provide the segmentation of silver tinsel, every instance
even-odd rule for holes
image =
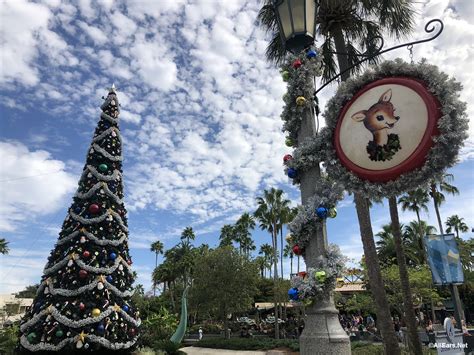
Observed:
[[[97,180],[106,181],[116,181],[114,180],[120,179],[121,175],[120,171],[116,170],[114,170],[113,174],[109,175],[104,175],[100,173],[96,170],[94,166],[91,165],[87,165],[87,169],[85,169],[82,175],[86,175],[89,173],[96,177]]]
[[[81,199],[87,199],[94,195],[97,190],[99,189],[103,189],[105,194],[114,200],[117,204],[121,205],[123,202],[123,200],[119,198],[109,189],[107,184],[101,181],[99,181],[92,187],[91,188],[88,192],[84,193],[77,192],[75,196]]]
[[[106,246],[110,245],[113,246],[117,246],[124,242],[127,238],[126,234],[122,235],[119,239],[115,240],[105,239],[99,239],[93,235],[93,234],[86,231],[74,231],[74,232],[65,237],[62,238],[58,240],[57,245],[61,245],[73,239],[78,235],[82,235],[86,236],[89,240],[91,240],[96,244],[102,246]]]
[[[114,211],[108,211],[102,215],[98,217],[90,218],[83,218],[82,216],[78,215],[71,211],[69,213],[72,219],[81,223],[85,225],[89,225],[99,223],[103,221],[109,216],[113,216],[116,220],[123,231],[127,233],[128,229],[123,223],[120,215]]]
[[[107,158],[112,161],[122,161],[122,155],[116,156],[110,154],[104,149],[97,144],[95,142],[92,146],[93,149],[101,154]]]

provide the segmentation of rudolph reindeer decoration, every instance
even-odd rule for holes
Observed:
[[[388,88],[380,97],[377,103],[373,104],[368,110],[362,110],[355,113],[350,117],[357,122],[363,122],[365,127],[373,134],[373,140],[369,141],[367,148],[367,153],[369,154],[369,158],[374,161],[380,161],[391,160],[397,151],[401,149],[399,138],[397,134],[390,133],[389,135],[388,130],[393,128],[400,117],[394,115],[395,109],[390,101],[392,96],[392,90]]]

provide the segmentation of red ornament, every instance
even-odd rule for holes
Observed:
[[[302,65],[302,63],[300,59],[296,59],[292,64],[293,67],[297,69],[298,68]]]
[[[130,330],[129,328],[129,333],[132,337],[133,336],[136,334],[136,329],[135,328],[131,328]]]
[[[83,257],[88,258],[90,256],[90,252],[86,250],[87,251],[85,251],[82,253]]]
[[[307,275],[307,273],[303,271],[304,272],[299,272],[298,275],[299,276],[303,278],[305,278]]]
[[[85,270],[80,270],[79,273],[79,277],[82,278],[82,279],[87,277],[88,276],[88,272]]]
[[[297,255],[302,255],[303,250],[298,245],[294,245],[292,249],[294,254]]]
[[[79,305],[79,308],[81,311],[85,309],[85,304],[81,302]]]
[[[288,154],[287,154],[283,157],[283,161],[284,163],[288,162],[288,161],[293,159],[292,155]]]
[[[132,261],[130,258],[127,262],[128,265],[132,265]]]
[[[95,204],[91,204],[89,207],[89,212],[94,214],[98,213],[100,209],[99,205]]]

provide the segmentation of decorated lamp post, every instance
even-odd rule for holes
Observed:
[[[314,86],[313,79],[320,72],[321,64],[317,51],[310,46],[314,43],[316,16],[315,0],[282,0],[273,2],[282,40],[286,50],[295,54],[282,69],[283,80],[288,81],[288,93],[284,99],[286,104],[282,117],[285,122],[285,130],[289,132],[286,142],[288,146],[297,146],[303,149],[294,152],[295,157],[285,155],[284,162],[287,168],[287,176],[300,183],[302,206],[291,229],[293,233],[293,252],[304,257],[308,270],[295,278],[293,285],[317,285],[317,287],[309,287],[310,290],[319,290],[316,299],[307,309],[304,330],[300,338],[300,354],[351,354],[349,339],[339,323],[338,314],[333,301],[331,286],[335,285],[337,269],[342,264],[337,248],[329,248],[327,240],[325,219],[329,216],[336,217],[335,203],[342,195],[342,189],[335,187],[322,176],[318,161],[312,161],[310,165],[302,163],[305,159],[297,159],[307,150],[314,148],[314,139],[317,135],[313,101]],[[298,286],[289,290],[289,295],[292,300],[302,299],[303,295],[298,295]],[[328,265],[327,260],[331,259],[335,264]],[[334,271],[331,275],[330,270]]]

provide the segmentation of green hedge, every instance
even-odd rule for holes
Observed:
[[[237,350],[267,350],[282,347],[289,348],[294,351],[299,351],[299,344],[298,340],[288,339],[257,338],[233,338],[229,339],[219,338],[211,338],[207,339],[204,339],[193,345],[199,347],[222,349]]]

